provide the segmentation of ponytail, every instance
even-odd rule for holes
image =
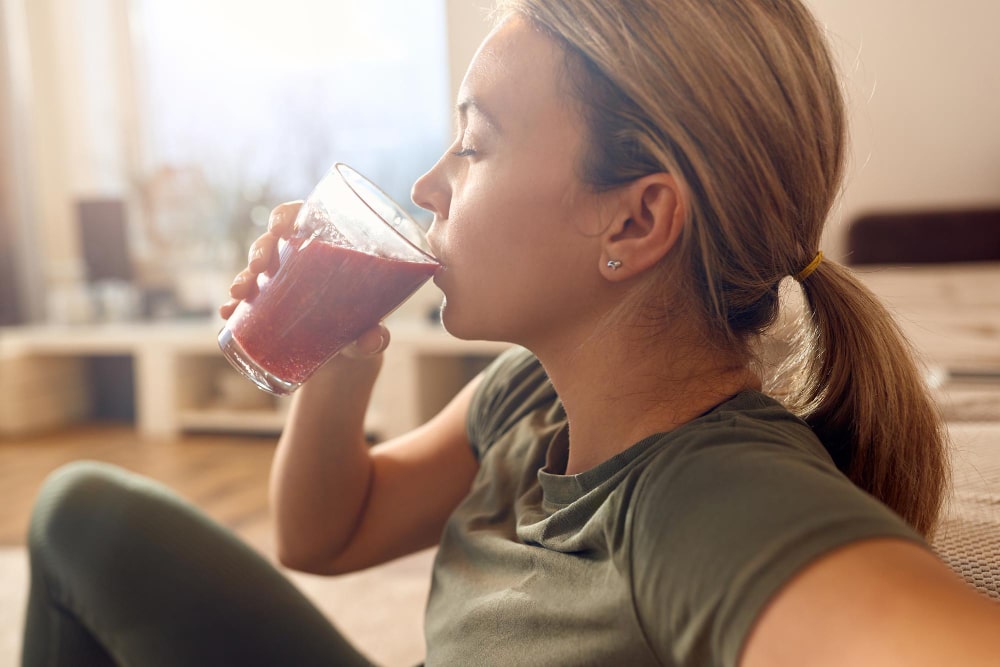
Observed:
[[[846,268],[826,260],[802,283],[806,305],[796,352],[788,361],[785,376],[789,383],[784,402],[809,423],[829,451],[837,466],[858,486],[888,506],[925,537],[934,531],[947,482],[946,441],[940,416],[909,345],[895,321],[875,295]]]

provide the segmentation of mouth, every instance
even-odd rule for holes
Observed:
[[[436,286],[443,289],[443,286],[450,276],[450,270],[443,260],[439,259],[439,266],[432,275],[431,280]]]

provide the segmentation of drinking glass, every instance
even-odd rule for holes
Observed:
[[[262,389],[278,396],[292,393],[332,356],[387,316],[416,291],[440,266],[427,244],[423,229],[395,202],[376,185],[346,164],[337,163],[311,192],[298,213],[291,238],[280,244],[278,269],[258,275],[259,294],[240,303],[219,334],[218,341],[224,356],[243,374]]]

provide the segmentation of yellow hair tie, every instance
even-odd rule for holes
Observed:
[[[801,283],[811,276],[822,263],[824,255],[822,251],[819,251],[814,260],[800,272],[794,276],[795,280]]]

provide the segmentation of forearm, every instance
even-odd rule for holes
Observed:
[[[372,474],[372,463],[365,438],[364,419],[373,386],[381,364],[381,356],[359,359],[339,355],[313,376],[297,393],[277,449],[271,471],[271,504],[276,526],[276,546],[280,560],[288,566],[309,569],[315,561],[332,558],[348,544],[364,512]]]

